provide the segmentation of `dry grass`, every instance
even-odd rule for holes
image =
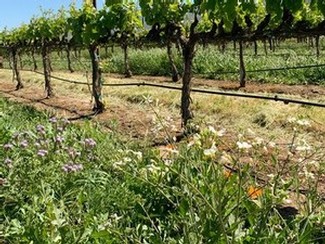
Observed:
[[[310,129],[316,137],[324,136],[325,130],[325,111],[321,108],[303,106],[291,104],[287,105],[278,102],[207,95],[192,93],[193,102],[192,106],[195,117],[194,122],[198,124],[212,125],[218,127],[222,127],[234,132],[245,133],[248,129],[253,131],[259,135],[271,138],[279,138],[285,140],[292,135],[292,130],[287,126],[287,119],[291,117],[308,119],[314,122]],[[180,92],[148,87],[104,87],[103,92],[104,101],[107,107],[118,105],[122,105],[128,110],[138,110],[150,114],[154,109],[153,118],[157,112],[162,119],[174,119],[173,121],[179,128],[180,118],[179,112],[180,96]],[[77,85],[66,83],[53,79],[54,91],[58,94],[65,96],[73,96],[74,98],[87,99],[91,102],[91,98],[90,87]],[[27,86],[43,88],[43,76],[32,72],[22,72],[22,76]],[[54,72],[53,75],[77,81],[87,82],[87,77],[80,73]],[[133,79],[122,79],[116,76],[112,76],[104,75],[105,83],[141,82],[145,80]],[[0,79],[4,81],[11,81],[11,71],[0,71]],[[300,95],[289,95],[290,98],[302,99]],[[150,105],[148,103],[148,98],[152,101]],[[90,76],[88,80],[90,83]]]

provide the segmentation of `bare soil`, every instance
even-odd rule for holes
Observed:
[[[104,113],[96,114],[92,111],[92,105],[89,100],[89,96],[80,96],[76,97],[72,95],[68,96],[56,92],[55,96],[50,98],[45,98],[44,90],[31,86],[26,86],[22,89],[17,91],[12,83],[6,83],[1,80],[0,87],[0,94],[12,101],[30,105],[41,111],[46,111],[56,115],[57,116],[66,118],[72,121],[92,120],[102,123],[106,129],[112,129],[113,125],[107,122],[116,121],[118,125],[117,129],[125,134],[134,138],[144,138],[148,132],[151,125],[151,122],[147,115],[142,110],[131,110],[123,104],[111,104]]]

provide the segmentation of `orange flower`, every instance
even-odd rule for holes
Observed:
[[[165,158],[170,156],[174,154],[178,154],[178,151],[176,146],[171,144],[167,144],[169,145],[159,147],[160,155],[163,158]]]
[[[252,199],[256,199],[262,195],[263,193],[263,189],[260,187],[249,186],[247,192],[248,192],[248,196]]]
[[[166,149],[171,150],[175,150],[176,149],[174,145],[170,144],[169,144],[165,146]]]
[[[229,170],[225,170],[224,173],[225,178],[229,179],[232,175],[232,171]]]

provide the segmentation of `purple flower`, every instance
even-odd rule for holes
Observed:
[[[42,133],[40,134],[45,134],[45,127],[42,125],[37,125],[36,128],[37,132]]]
[[[66,164],[62,166],[62,170],[67,173],[81,171],[83,169],[83,165],[82,164],[78,164],[71,163],[67,164]]]
[[[81,155],[81,153],[72,148],[69,148],[68,151],[68,155],[73,159],[77,158],[76,157]]]
[[[57,123],[57,118],[55,117],[51,117],[49,120],[49,122],[53,123]]]
[[[48,151],[43,149],[40,149],[37,154],[38,156],[43,157],[47,155],[48,153]]]
[[[9,143],[7,144],[6,144],[3,146],[6,151],[7,151],[13,148],[13,145]]]
[[[86,147],[88,147],[92,148],[96,146],[96,141],[94,139],[90,138],[86,138],[84,141]]]
[[[11,164],[12,164],[12,160],[10,158],[6,158],[4,161],[4,163],[8,165]]]
[[[10,158],[6,158],[4,161],[5,164],[10,168],[12,168],[12,162],[13,162]]]
[[[57,137],[56,135],[56,141],[57,143],[61,143],[65,140],[64,139],[63,137],[58,135]]]
[[[20,146],[24,148],[28,147],[28,143],[27,140],[23,140],[20,144]]]

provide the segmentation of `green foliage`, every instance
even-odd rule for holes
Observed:
[[[0,154],[1,219],[2,241],[12,243],[63,243],[223,243],[232,241],[239,243],[254,242],[258,243],[309,242],[316,240],[324,241],[323,224],[325,218],[323,208],[319,204],[316,193],[310,193],[306,207],[313,209],[312,213],[301,209],[298,215],[284,217],[277,207],[288,195],[288,189],[293,186],[293,181],[279,174],[273,176],[267,185],[262,185],[257,181],[249,165],[240,163],[241,156],[250,157],[261,165],[262,160],[273,160],[274,165],[280,156],[270,141],[239,135],[237,145],[226,151],[218,149],[224,142],[223,131],[217,131],[211,127],[205,128],[199,133],[178,145],[170,145],[165,148],[163,154],[158,149],[144,148],[140,149],[134,144],[122,143],[116,134],[102,132],[97,128],[88,123],[78,127],[53,117],[49,119],[44,115],[29,107],[23,107],[0,99],[0,145],[3,149]],[[296,121],[294,133],[303,129],[302,121]],[[239,169],[237,173],[229,171],[222,165],[224,164]],[[265,151],[273,153],[267,158],[262,158]],[[303,134],[296,134],[294,138],[305,138]],[[311,178],[310,187],[317,185]],[[316,173],[313,166],[313,173],[307,171],[308,175]],[[289,169],[295,174],[294,167]],[[14,120],[17,115],[21,120]]]
[[[179,0],[160,1],[140,0],[139,3],[142,12],[142,16],[144,17],[147,24],[152,25],[156,23],[165,24],[171,22],[180,24],[184,19],[189,10],[191,5],[190,5],[189,1],[177,1]]]
[[[159,24],[163,27],[169,23],[173,23],[179,26],[184,30],[188,30],[189,25],[192,23],[194,14],[198,16],[201,22],[199,31],[204,32],[209,30],[213,22],[218,23],[223,22],[223,26],[226,31],[230,32],[235,21],[243,28],[249,27],[247,31],[254,31],[258,25],[262,22],[267,14],[271,14],[271,20],[266,30],[277,28],[281,24],[284,11],[289,10],[294,17],[294,23],[301,21],[305,21],[310,27],[314,27],[324,20],[325,9],[324,1],[320,0],[313,0],[309,2],[302,0],[269,0],[265,1],[259,0],[255,0],[235,1],[237,0],[223,1],[210,0],[202,1],[190,1],[186,0],[178,1],[174,0],[168,1],[160,1],[140,0],[139,2],[122,0],[112,1],[107,0],[104,8],[98,11],[90,4],[84,4],[82,8],[78,9],[72,5],[68,14],[62,9],[56,14],[50,11],[44,12],[42,16],[33,18],[28,26],[23,26],[15,30],[2,32],[2,40],[2,45],[8,45],[8,42],[17,44],[19,42],[34,44],[38,41],[46,39],[51,41],[64,38],[69,39],[69,35],[73,37],[72,43],[87,46],[97,43],[105,43],[111,38],[113,42],[120,38],[119,33],[128,33],[129,36],[135,36],[147,32],[142,25],[142,19],[149,25]],[[247,17],[251,20],[247,22]]]
[[[69,24],[69,28],[72,33],[72,37],[76,43],[81,44],[88,46],[96,44],[101,37],[102,32],[101,31],[103,28],[102,23],[100,20],[100,15],[98,11],[93,7],[89,5],[84,5],[81,9],[77,9],[73,6],[71,7],[70,12],[70,17],[68,20]]]
[[[42,16],[32,18],[28,27],[28,38],[32,43],[40,45],[44,41],[48,42],[52,42],[54,43],[59,41],[67,34],[67,30],[66,13],[62,8],[58,13],[54,13],[50,11],[43,12]]]

